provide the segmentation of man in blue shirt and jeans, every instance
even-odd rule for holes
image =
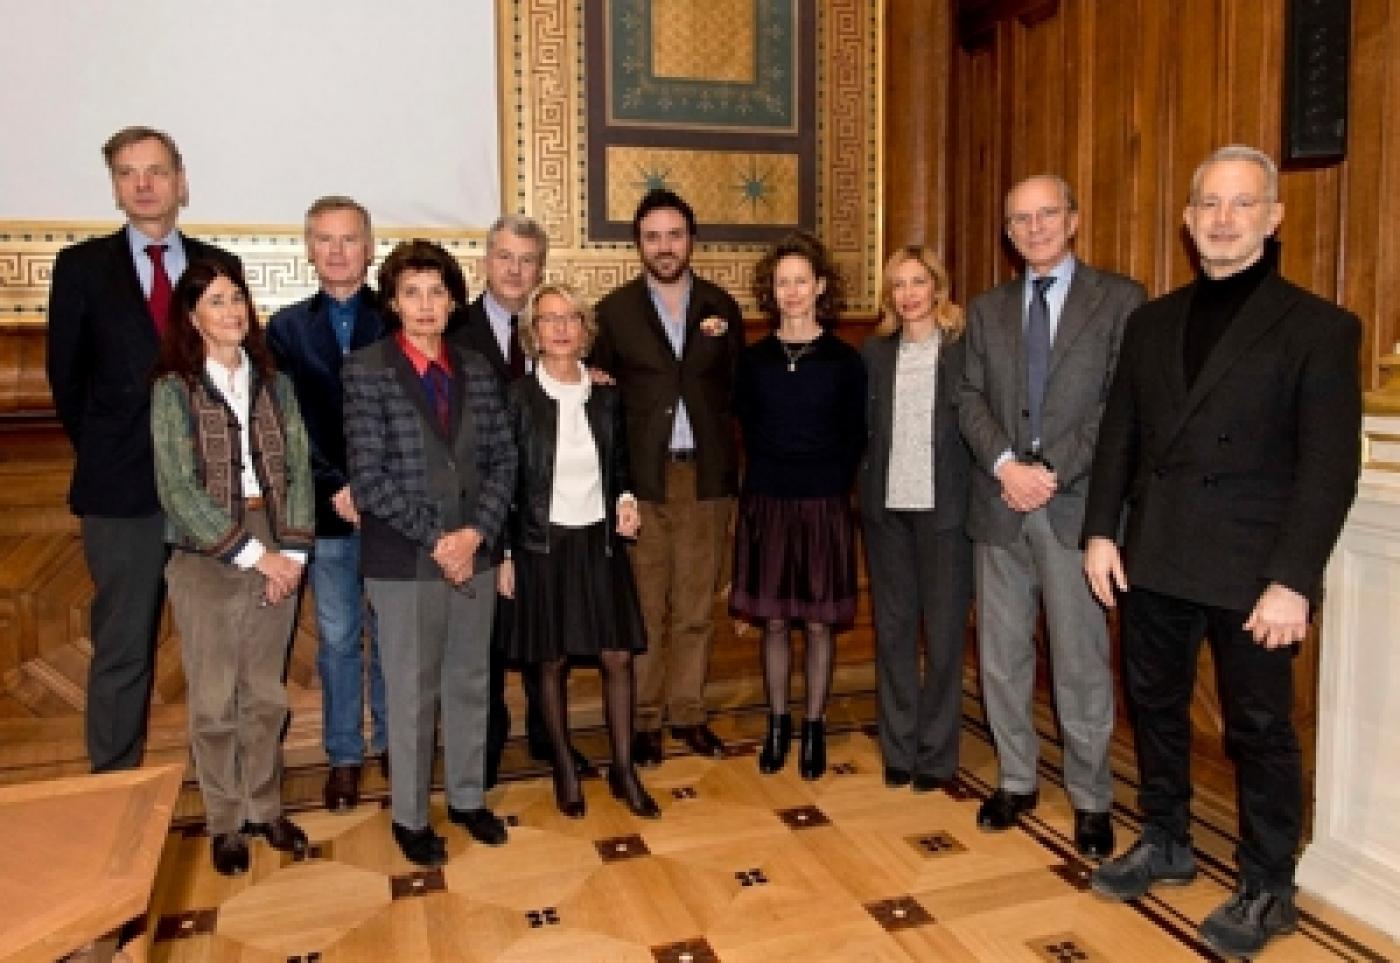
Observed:
[[[316,538],[309,579],[315,600],[319,640],[317,663],[322,682],[323,742],[330,766],[324,797],[328,810],[357,806],[361,771],[366,752],[363,730],[365,671],[363,636],[366,609],[359,569],[359,519],[347,480],[342,404],[341,364],[346,353],[379,340],[385,331],[374,293],[365,282],[374,253],[369,211],[349,197],[327,196],[312,203],[305,220],[306,249],[319,278],[320,290],[311,297],[276,312],[268,326],[268,342],[279,366],[293,382],[309,435],[316,494]],[[373,617],[369,614],[369,692],[373,726],[370,755],[383,753],[386,743],[384,689]]]

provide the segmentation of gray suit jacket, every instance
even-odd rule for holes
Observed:
[[[1134,280],[1078,262],[1052,344],[1042,430],[1042,451],[1057,476],[1059,489],[1047,506],[1051,526],[1066,549],[1079,546],[1090,469],[1099,425],[1108,394],[1127,316],[1146,299],[1145,288]],[[1004,546],[1019,535],[1024,517],[1001,501],[1001,487],[992,470],[1004,451],[1023,452],[1029,448],[1029,417],[1024,330],[1023,278],[1016,277],[975,298],[969,308],[965,365],[959,389],[959,421],[974,461],[967,530],[974,541]]]

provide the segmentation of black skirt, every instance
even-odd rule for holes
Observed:
[[[564,656],[593,656],[601,650],[645,651],[645,633],[632,569],[624,551],[615,545],[610,555],[605,521],[582,527],[548,526],[549,552],[515,551],[516,593],[512,630],[503,643],[505,656],[525,662],[549,661]]]
[[[733,614],[756,620],[777,618],[846,625],[855,619],[857,587],[853,520],[848,496],[783,498],[747,492],[741,496],[737,512],[733,580],[729,605]]]

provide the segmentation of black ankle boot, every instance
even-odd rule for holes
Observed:
[[[826,753],[824,719],[806,720],[802,723],[799,768],[801,777],[805,780],[816,780],[824,774],[827,762]]]
[[[792,736],[792,722],[791,715],[786,713],[781,715],[769,715],[767,733],[763,743],[758,762],[760,772],[764,774],[774,774],[784,767],[789,750]]]

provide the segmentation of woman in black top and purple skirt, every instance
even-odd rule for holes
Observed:
[[[819,779],[826,767],[824,717],[834,662],[833,626],[854,621],[857,587],[850,492],[865,440],[865,372],[857,351],[825,329],[837,320],[841,302],[841,281],[823,244],[808,233],[794,233],[777,244],[757,266],[754,289],[758,303],[776,331],[745,349],[738,366],[735,406],[743,435],[747,466],[737,514],[731,612],[763,624],[762,663],[771,717],[758,765],[763,773],[775,773],[784,767],[792,733],[789,699],[791,657],[790,628],[798,622],[806,635],[806,698],[799,766],[803,779]]]

